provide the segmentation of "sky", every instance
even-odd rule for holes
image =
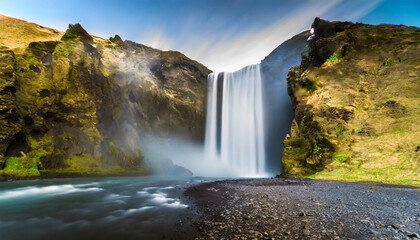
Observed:
[[[180,51],[189,57],[202,63],[213,71],[235,71],[247,65],[258,63],[281,43],[299,33],[309,29],[315,17],[331,20],[361,22],[369,24],[401,24],[420,27],[420,0],[279,0],[123,0],[4,0],[0,0],[0,14],[21,19],[59,30],[64,32],[69,23],[80,23],[90,34],[107,39],[116,34],[120,35],[124,40],[130,40],[159,49]]]

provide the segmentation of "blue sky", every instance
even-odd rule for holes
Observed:
[[[329,20],[342,20],[355,21],[373,24],[385,23],[410,25],[420,27],[420,0],[273,0],[130,0],[101,0],[63,0],[59,1],[47,0],[0,0],[0,14],[22,19],[64,31],[69,23],[80,23],[91,34],[105,38],[118,34],[123,38],[165,50],[177,50],[198,61],[215,71],[231,71],[236,70],[246,65],[256,63],[260,61],[280,44],[294,35],[309,28],[316,15]]]

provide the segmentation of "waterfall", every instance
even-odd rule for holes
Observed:
[[[212,73],[208,75],[208,88],[207,111],[206,128],[205,147],[206,161],[210,161],[213,165],[225,168],[229,171],[231,176],[240,177],[256,177],[266,175],[265,162],[265,153],[263,115],[262,83],[261,79],[260,64],[248,66],[236,72],[227,72],[222,74]],[[222,102],[218,104],[218,84],[222,84],[223,89]],[[223,75],[223,79],[217,79]],[[226,172],[226,169],[220,170]],[[221,111],[217,110],[221,107]],[[221,112],[221,116],[217,115]]]

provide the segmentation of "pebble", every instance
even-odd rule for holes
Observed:
[[[395,238],[404,239],[413,239],[420,238],[416,230],[420,222],[420,213],[414,211],[415,207],[413,197],[405,197],[404,205],[398,204],[399,194],[406,194],[410,191],[403,191],[381,186],[381,191],[373,190],[368,199],[364,194],[363,185],[355,183],[347,185],[339,182],[319,183],[322,181],[313,180],[314,184],[307,184],[306,193],[299,184],[300,179],[294,180],[297,185],[286,185],[242,184],[249,182],[268,181],[261,178],[261,180],[235,180],[223,184],[209,183],[206,189],[213,188],[219,190],[214,200],[206,196],[202,207],[198,214],[197,221],[193,223],[195,228],[200,231],[197,240],[202,239],[251,239],[347,239],[349,235],[356,239],[365,237],[370,235],[372,239],[391,239]],[[383,189],[389,193],[385,199],[381,195]],[[339,185],[339,190],[330,190]],[[357,186],[361,190],[352,192]],[[271,181],[281,181],[281,179],[273,179]],[[319,206],[313,203],[323,203]],[[216,192],[212,189],[209,192]],[[202,210],[207,208],[207,212]]]
[[[420,235],[416,233],[412,233],[408,235],[407,236],[411,238],[416,238],[420,239]]]

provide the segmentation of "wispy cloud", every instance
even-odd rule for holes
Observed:
[[[230,0],[178,0],[174,1],[164,0],[112,1],[93,0],[89,1],[77,0],[68,1],[38,0],[29,1],[21,0],[0,0],[0,8],[3,14],[23,19],[50,27],[65,30],[68,23],[81,23],[89,33],[106,38],[117,33],[124,39],[129,39],[156,48],[167,50],[177,50],[198,61],[215,71],[232,71],[260,61],[280,44],[294,35],[309,28],[314,18],[318,16],[330,20],[343,20],[356,21],[368,14],[380,4],[383,0]],[[402,22],[393,18],[395,23]],[[410,16],[415,15],[415,10]],[[413,8],[418,5],[412,4]]]
[[[316,16],[332,20],[339,20],[356,21],[374,9],[382,0],[363,1],[329,0],[327,1],[309,1],[292,10],[277,21],[272,24],[260,29],[253,28],[247,29],[242,29],[242,33],[237,35],[226,33],[221,37],[216,33],[205,32],[191,37],[189,41],[171,47],[184,53],[188,56],[202,63],[214,71],[235,71],[247,65],[258,63],[281,43],[290,38],[296,34],[308,29]],[[158,39],[165,43],[167,40]],[[163,35],[158,36],[163,38]]]
[[[174,47],[172,42],[170,38],[167,36],[165,34],[162,30],[155,30],[151,32],[150,32],[147,34],[144,35],[148,36],[143,40],[142,44],[144,44],[153,48],[155,48],[167,51],[167,50],[171,50]]]

